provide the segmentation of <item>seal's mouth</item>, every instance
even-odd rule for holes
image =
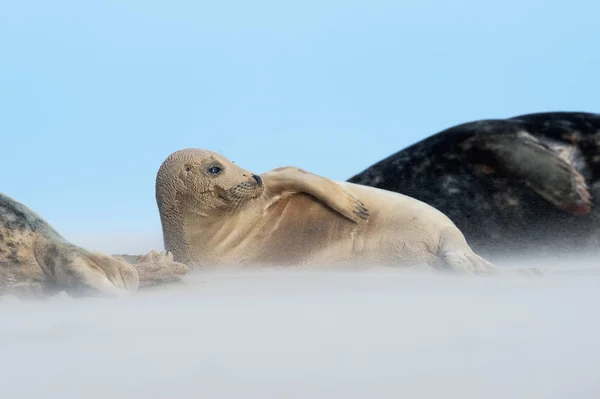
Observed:
[[[260,197],[264,191],[264,186],[261,178],[257,175],[253,175],[251,181],[250,179],[234,186],[228,189],[225,189],[219,186],[215,187],[215,193],[217,197],[223,201],[227,207],[238,207],[249,201]]]

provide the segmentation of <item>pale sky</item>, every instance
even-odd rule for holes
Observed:
[[[136,253],[162,248],[160,224],[154,196],[154,180],[158,167],[171,152],[191,146],[218,151],[256,174],[283,165],[295,165],[340,181],[346,179],[377,161],[429,135],[453,125],[477,119],[509,117],[525,113],[562,110],[596,112],[600,111],[600,61],[598,21],[600,1],[511,1],[304,1],[295,3],[278,1],[105,1],[101,2],[21,0],[3,3],[0,13],[0,191],[32,207],[69,240],[86,247],[113,253]]]

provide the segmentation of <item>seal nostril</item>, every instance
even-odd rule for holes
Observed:
[[[262,180],[260,176],[253,174],[252,176],[257,182],[259,186],[262,186]]]

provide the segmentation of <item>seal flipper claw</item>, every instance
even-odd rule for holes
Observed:
[[[519,178],[539,195],[556,207],[574,215],[580,215],[588,213],[591,208],[591,197],[583,177],[571,164],[548,146],[526,132],[520,132],[515,134],[487,135],[479,135],[470,140],[475,147],[490,154],[492,159],[497,163],[496,168]]]
[[[560,208],[571,214],[578,216],[583,215],[587,213],[591,210],[591,204],[590,200],[584,201],[586,200],[579,200],[569,203],[565,203],[561,204]]]
[[[180,281],[181,277],[190,271],[189,267],[185,264],[173,261],[173,254],[169,251],[159,253],[152,251],[145,255],[141,255],[136,259],[136,263],[133,265],[138,272],[139,276],[139,281],[140,287],[146,287],[171,282]]]

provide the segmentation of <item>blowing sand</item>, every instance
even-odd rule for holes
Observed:
[[[307,272],[276,270],[257,272],[226,271],[188,275],[185,284],[145,292],[124,300],[56,298],[42,303],[8,302],[0,305],[0,398],[365,398],[600,398],[600,324],[598,308],[600,301],[600,275],[585,264],[584,273],[550,273],[541,277],[509,274],[493,278],[448,276],[385,269],[362,272]]]

